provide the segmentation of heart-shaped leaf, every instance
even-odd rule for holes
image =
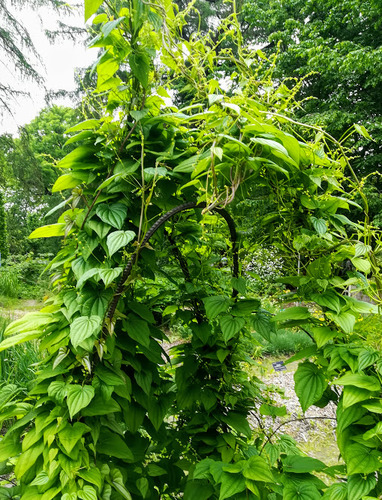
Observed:
[[[107,247],[109,251],[110,257],[121,248],[126,246],[128,243],[134,239],[135,235],[134,231],[115,231],[108,235],[107,240]]]

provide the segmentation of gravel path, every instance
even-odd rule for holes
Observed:
[[[285,417],[265,417],[265,427],[277,435],[288,434],[295,439],[303,451],[313,457],[321,460],[330,465],[338,464],[338,458],[339,452],[336,443],[336,434],[335,430],[336,426],[336,405],[331,402],[324,408],[320,408],[315,406],[310,407],[304,414],[294,390],[294,373],[298,366],[297,362],[286,365],[286,371],[276,372],[273,368],[270,360],[265,360],[265,364],[270,366],[265,370],[265,374],[261,378],[265,384],[274,386],[282,394],[276,393],[274,399],[277,404],[286,406],[287,414]],[[257,427],[257,421],[253,417],[252,426]]]

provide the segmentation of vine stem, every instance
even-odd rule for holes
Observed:
[[[313,417],[307,417],[291,419],[287,421],[282,423],[268,436],[266,436],[266,441],[263,445],[261,449],[259,454],[261,455],[262,452],[265,446],[272,438],[278,431],[280,428],[292,422],[300,421],[313,420],[336,420],[336,418],[334,417],[324,417],[317,416]]]
[[[123,270],[122,275],[107,309],[103,323],[102,332],[106,335],[108,324],[111,328],[112,319],[121,296],[124,292],[127,281],[143,247],[147,244],[156,231],[166,222],[176,214],[185,210],[201,208],[206,208],[206,203],[187,202],[174,208],[163,215],[157,220],[145,234],[140,244],[132,255],[128,263]],[[225,209],[215,207],[211,210],[216,210],[226,221],[230,232],[233,252],[233,277],[237,278],[239,275],[238,248],[237,247],[237,235],[234,221]],[[232,298],[236,297],[238,292],[235,288],[232,293]],[[211,208],[207,206],[208,210]]]
[[[267,111],[263,111],[259,110],[260,113],[282,118],[287,121],[296,125],[311,129],[320,132],[338,146],[339,149],[354,180],[354,184],[353,185],[361,197],[364,204],[365,224],[365,228],[364,233],[365,243],[370,245],[371,239],[370,229],[369,204],[366,195],[362,192],[361,183],[352,167],[341,143],[328,133],[321,128],[317,126],[301,123],[289,117]],[[374,277],[377,287],[377,294],[380,301],[382,301],[382,282],[378,273],[378,264],[373,251],[369,256],[371,263],[375,270]]]

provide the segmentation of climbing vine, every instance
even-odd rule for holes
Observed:
[[[367,290],[378,300],[378,282],[366,278],[377,271],[373,250],[376,241],[365,210],[365,222],[352,222],[346,214],[360,188],[343,146],[322,131],[296,123],[292,117],[295,89],[258,79],[257,70],[264,56],[260,51],[247,51],[241,46],[235,12],[221,29],[228,48],[220,49],[212,36],[184,41],[180,35],[187,14],[176,14],[170,2],[105,2],[85,0],[85,13],[97,30],[91,44],[102,51],[97,63],[97,119],[90,116],[67,131],[68,143],[78,146],[56,165],[61,174],[52,189],[65,195],[57,223],[35,229],[30,238],[62,237],[62,247],[49,266],[54,294],[39,313],[32,313],[8,326],[0,350],[36,338],[42,355],[33,387],[23,402],[14,397],[11,388],[2,388],[0,419],[16,418],[0,443],[0,461],[13,465],[18,485],[6,493],[22,500],[195,499],[343,499],[376,498],[381,492],[379,473],[381,466],[381,356],[352,331],[358,317],[376,308],[343,293],[350,286]],[[320,461],[303,455],[289,437],[275,435],[262,424],[262,415],[283,413],[264,384],[245,370],[250,360],[242,340],[251,340],[254,329],[267,339],[276,333],[276,326],[301,326],[314,340],[314,345],[293,358],[302,361],[295,374],[296,391],[303,409],[336,401],[338,445],[345,464],[330,468]],[[271,316],[258,299],[250,296],[238,260],[239,249],[245,247],[245,234],[238,233],[229,207],[260,189],[267,194],[275,210],[254,223],[267,228],[264,236],[300,266],[283,281],[294,287],[286,301],[302,303]],[[192,339],[168,350],[166,332],[176,322],[188,330]],[[193,94],[185,108],[175,107],[173,89]],[[342,264],[347,259],[353,264],[346,276]],[[221,255],[227,258],[230,269],[220,267]],[[311,313],[311,305],[320,311],[319,319]],[[250,426],[249,416],[254,414],[257,424]]]

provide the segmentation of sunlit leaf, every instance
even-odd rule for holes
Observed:
[[[94,397],[95,393],[94,387],[87,385],[82,386],[80,385],[73,384],[67,386],[67,403],[71,420],[81,409],[82,409],[88,406],[91,401]]]

